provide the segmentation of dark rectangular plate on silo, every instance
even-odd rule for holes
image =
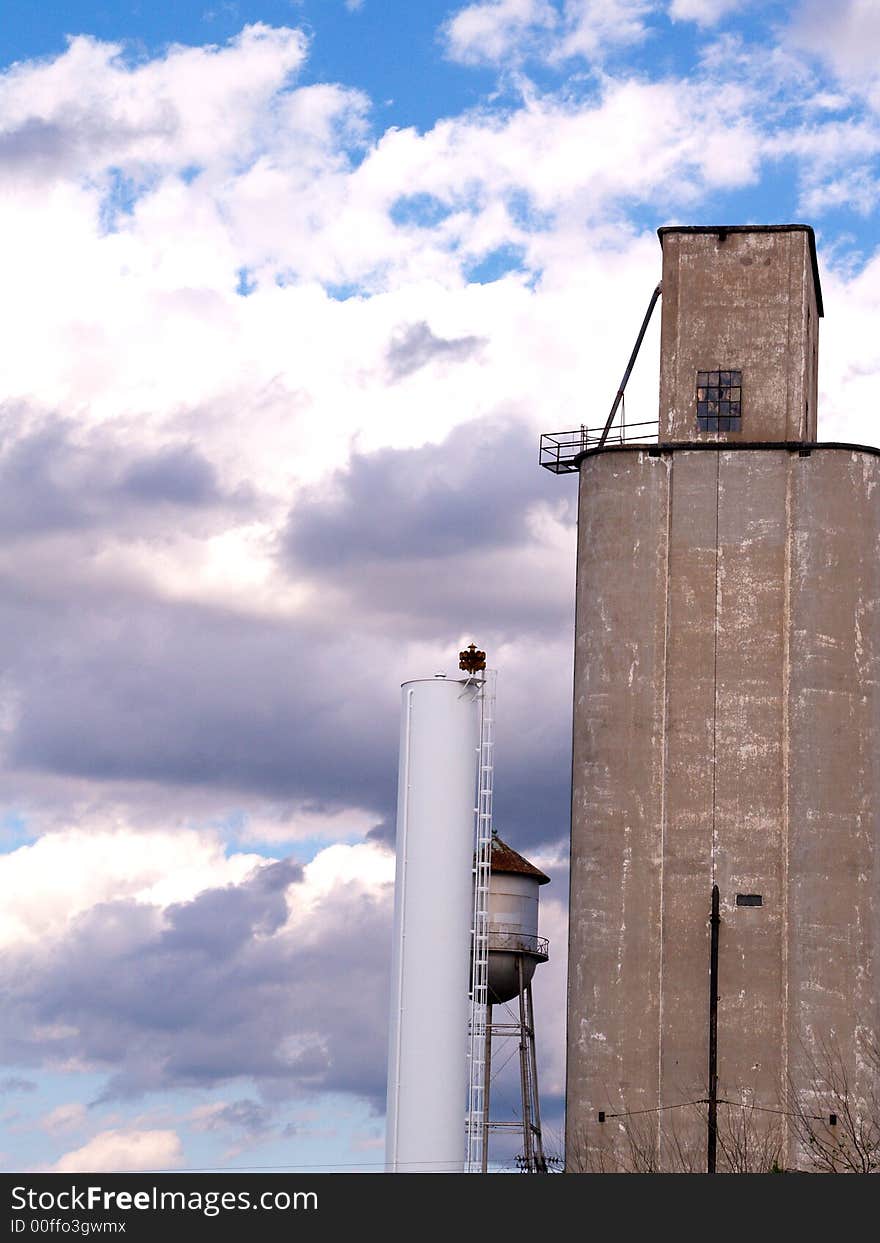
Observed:
[[[736,894],[736,906],[759,907],[763,905],[762,894]]]

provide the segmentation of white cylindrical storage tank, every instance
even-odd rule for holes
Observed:
[[[475,788],[479,745],[480,684],[437,677],[403,683],[397,819],[397,857],[392,967],[386,1146],[388,1172],[462,1172],[464,1167],[472,880]]]

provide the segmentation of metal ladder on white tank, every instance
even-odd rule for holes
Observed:
[[[476,785],[473,881],[473,903],[470,1008],[468,1039],[468,1090],[466,1124],[465,1173],[480,1173],[484,1171],[488,973],[489,954],[488,913],[492,842],[493,761],[494,743],[496,670],[486,670],[481,682],[480,731]]]

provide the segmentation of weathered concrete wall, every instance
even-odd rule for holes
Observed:
[[[797,227],[787,230],[660,230],[663,250],[660,397],[660,439],[713,441],[724,439],[751,441],[816,440],[818,329],[817,289],[812,264],[811,233]],[[696,372],[720,368],[742,370],[742,424],[740,432],[698,432],[696,410]]]
[[[569,1009],[568,1148],[570,1163],[632,1161],[627,1133],[666,1168],[701,1160],[705,1149],[705,1110],[663,1108],[706,1096],[707,1081],[709,906],[712,883],[721,889],[719,1093],[726,1100],[783,1108],[791,1085],[805,1089],[818,1042],[836,1040],[862,1091],[880,1086],[858,1049],[878,1031],[877,962],[880,931],[880,457],[857,450],[735,450],[610,450],[581,464],[576,644]],[[597,1122],[597,1114],[660,1108],[631,1123]],[[736,894],[761,894],[761,906],[737,906]]]
[[[866,1045],[880,1035],[880,840],[880,539],[880,458],[862,452],[818,452],[799,463],[798,484],[792,491],[791,616],[791,676],[789,698],[789,856],[788,1001],[791,1018],[788,1043],[789,1066],[798,1083],[808,1087],[823,1044],[831,1040],[846,1052],[856,1093],[865,1097],[872,1082],[875,1092],[877,1064],[865,1062]]]
[[[627,453],[584,464],[581,487],[599,477],[602,503],[582,505],[579,532],[575,674],[575,776],[573,796],[567,1086],[569,1159],[597,1140],[591,1123],[597,1109],[651,1108],[656,1100],[660,1037],[660,962],[657,952],[661,916],[663,696],[668,461]]]
[[[742,451],[712,453],[718,468],[718,563],[715,615],[715,769],[713,878],[720,887],[724,950],[719,966],[719,1094],[726,1099],[779,1107],[784,1082],[783,1049],[786,814],[787,559],[789,475],[804,460],[787,452]],[[761,907],[736,906],[736,894],[761,894]]]

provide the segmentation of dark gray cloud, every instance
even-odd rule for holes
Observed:
[[[389,650],[367,665],[343,625],[335,634],[313,622],[293,623],[135,597],[69,592],[59,613],[57,602],[34,600],[10,590],[0,594],[0,633],[5,639],[7,683],[15,689],[18,706],[5,743],[8,769],[110,782],[137,781],[238,791],[268,799],[304,799],[329,809],[357,805],[388,811],[395,781],[396,733],[396,688]]]
[[[393,820],[384,820],[368,831],[365,839],[385,844],[393,848],[396,841],[396,826]]]
[[[272,1130],[272,1110],[264,1104],[251,1099],[240,1099],[224,1106],[211,1114],[205,1128],[210,1130],[228,1128],[241,1132],[250,1137],[262,1136]]]
[[[371,808],[380,822],[372,836],[389,842],[394,819],[399,680],[433,671],[401,666],[401,646],[431,641],[442,666],[465,628],[496,657],[503,644],[535,643],[529,654],[501,659],[496,799],[499,829],[520,850],[557,840],[568,825],[571,581],[547,561],[529,520],[544,507],[564,513],[567,492],[537,467],[532,434],[513,423],[462,428],[439,447],[358,459],[335,479],[332,494],[309,493],[291,516],[282,545],[285,571],[312,584],[315,607],[287,620],[157,599],[119,585],[90,586],[74,579],[33,589],[22,561],[0,584],[0,635],[14,708],[6,734],[7,773],[23,788],[42,774],[93,783],[146,782],[162,787],[228,790],[238,798],[306,799],[327,810],[354,805]],[[6,1061],[15,1065],[43,1065],[43,1059],[81,1058],[110,1072],[109,1096],[125,1097],[181,1085],[199,1088],[252,1076],[267,1101],[318,1091],[351,1092],[381,1107],[384,1095],[389,916],[387,903],[342,896],[303,937],[280,932],[289,901],[296,901],[298,873],[281,863],[240,886],[213,890],[170,910],[163,925],[147,907],[123,900],[96,907],[79,917],[62,947],[5,960]],[[105,473],[118,506],[163,513],[165,523],[210,492],[212,473],[161,453],[139,464],[130,456]],[[42,473],[39,448],[21,458],[48,494],[84,462],[57,426],[46,431],[55,477]],[[61,488],[71,507],[57,518],[59,529],[102,520],[75,507],[97,503]],[[262,1122],[243,1105],[229,1127],[252,1135]]]
[[[394,629],[384,636],[358,633],[359,620],[348,630],[344,613],[332,632],[311,622],[287,623],[145,600],[71,598],[66,609],[52,617],[8,593],[0,601],[0,631],[5,645],[6,679],[18,701],[5,741],[7,779],[21,791],[44,776],[55,783],[62,777],[115,786],[127,782],[177,787],[180,805],[185,806],[184,790],[226,792],[236,806],[251,800],[306,802],[329,813],[352,805],[369,809],[385,827],[373,835],[388,839],[395,812],[400,680],[432,673],[434,668],[402,663]],[[566,643],[570,626],[550,645],[539,645],[519,658],[503,657],[504,622],[490,616],[474,636],[501,666],[496,757],[496,811],[501,826],[514,827],[522,842],[555,842],[568,822],[570,756],[571,662]],[[437,666],[453,666],[449,638],[458,628],[437,624]]]
[[[434,334],[427,322],[419,321],[398,330],[387,349],[386,358],[393,380],[404,378],[432,362],[438,360],[453,362],[463,362],[472,357],[485,343],[485,339],[474,335],[455,338],[443,338]]]
[[[541,502],[558,507],[565,497],[554,478],[537,466],[536,436],[523,424],[501,419],[480,421],[456,428],[442,444],[402,450],[385,449],[369,454],[355,454],[347,468],[337,473],[332,480],[306,492],[291,513],[283,548],[291,564],[325,572],[328,568],[414,559],[426,561],[515,546],[526,543],[528,510]]]
[[[0,165],[11,171],[33,166],[62,167],[66,164],[70,146],[71,136],[69,130],[57,123],[38,117],[29,117],[13,129],[0,134]]]
[[[306,931],[279,931],[289,903],[297,904],[299,869],[284,860],[260,871],[240,885],[205,891],[190,902],[168,908],[164,922],[153,909],[126,900],[93,907],[73,923],[64,943],[47,953],[41,949],[7,952],[0,961],[5,1016],[0,1051],[7,1065],[38,1065],[59,1057],[82,1058],[111,1073],[104,1100],[179,1086],[209,1087],[247,1077],[255,1079],[267,1101],[319,1091],[350,1092],[380,1105],[384,1097],[390,903],[343,887],[312,914]],[[240,1101],[231,1107],[225,1122],[253,1132],[268,1120],[259,1107]]]
[[[394,823],[399,681],[426,673],[400,656],[413,643],[435,649],[437,668],[453,659],[463,633],[490,651],[493,662],[507,648],[501,688],[518,683],[524,658],[542,671],[528,680],[531,698],[517,691],[499,717],[497,812],[524,842],[555,841],[567,809],[573,566],[551,557],[530,525],[533,514],[567,512],[573,490],[537,467],[533,434],[517,423],[485,422],[457,430],[440,446],[359,457],[325,489],[308,492],[292,513],[280,544],[284,573],[311,584],[310,602],[297,617],[281,620],[230,607],[205,607],[153,597],[125,583],[88,582],[89,561],[73,537],[107,522],[157,534],[210,507],[205,500],[218,494],[212,469],[189,445],[137,456],[75,446],[65,425],[54,422],[27,429],[0,457],[0,525],[52,523],[66,538],[48,576],[42,561],[31,568],[27,550],[0,570],[0,628],[8,706],[4,736],[5,784],[22,792],[65,779],[117,790],[126,783],[199,792],[228,791],[236,801],[308,802],[329,811],[363,806],[387,826]]]
[[[73,448],[68,438],[68,426],[57,420],[46,420],[20,435],[14,435],[8,427],[3,439],[0,461],[0,530],[6,537],[54,530],[78,528],[94,520],[94,497],[88,483],[93,482],[84,455]],[[107,490],[105,484],[98,492]]]
[[[282,917],[302,900],[298,867],[280,860],[237,885],[209,890],[166,911],[164,920],[152,909],[131,901],[105,902],[77,917],[60,946],[8,949],[0,958],[0,983],[4,997],[4,1023],[0,1032],[0,1056],[9,1065],[43,1067],[69,1058],[85,1061],[110,1077],[98,1104],[177,1088],[214,1089],[245,1080],[255,1083],[259,1099],[244,1097],[204,1114],[198,1126],[231,1133],[236,1142],[250,1143],[278,1132],[278,1106],[287,1099],[325,1092],[349,1094],[368,1101],[381,1114],[385,1097],[391,893],[372,894],[343,884],[292,930],[283,928]],[[518,1109],[516,1059],[504,1074],[501,1057],[516,1047],[498,1045],[493,1117],[514,1118]],[[539,1048],[558,1045],[560,1016],[538,1008]],[[545,1124],[558,1110],[559,1100],[545,1093]]]
[[[555,700],[549,696],[534,705],[535,715],[544,714],[548,737],[537,739],[530,736],[529,722],[518,715],[504,719],[496,747],[494,817],[499,833],[519,850],[549,846],[566,837],[569,831],[571,798],[570,781],[571,765],[570,724],[571,685],[562,687],[567,693]]]
[[[17,1092],[25,1092],[30,1093],[36,1091],[38,1086],[36,1082],[17,1076],[8,1076],[0,1081],[0,1094],[5,1094]]]
[[[172,914],[171,927],[165,935],[163,944],[173,952],[192,953],[205,952],[229,958],[252,935],[271,935],[284,923],[288,914],[285,887],[302,879],[302,869],[296,862],[284,860],[259,871],[249,884],[208,891],[195,901],[175,908]]]
[[[121,481],[121,491],[145,501],[165,501],[180,505],[204,505],[218,502],[221,496],[214,467],[191,445],[167,447],[158,453],[135,460],[126,470]]]
[[[443,651],[452,636],[467,635],[490,653],[490,663],[501,664],[500,692],[508,704],[499,709],[497,812],[527,842],[549,842],[558,839],[569,816],[571,668],[573,645],[574,540],[568,560],[546,547],[544,534],[532,521],[549,512],[571,525],[574,515],[574,489],[538,467],[534,434],[519,422],[485,421],[455,430],[442,445],[355,457],[326,489],[310,492],[291,513],[282,547],[289,575],[306,574],[323,585],[319,599],[327,612],[356,618],[368,651],[378,633],[416,638]],[[523,659],[533,668],[523,682]]]
[[[67,109],[63,117],[49,119],[38,116],[28,117],[12,127],[0,132],[0,167],[7,176],[23,176],[31,180],[43,180],[97,171],[106,165],[129,164],[143,170],[144,160],[132,154],[144,150],[144,138],[172,139],[180,122],[173,107],[164,101],[153,120],[133,126],[121,117],[110,117],[105,111],[94,108]]]
[[[122,433],[106,428],[90,432],[87,438],[78,439],[72,422],[53,417],[31,418],[26,411],[0,408],[4,431],[0,440],[0,535],[20,538],[41,534],[111,526],[118,532],[132,526],[144,533],[168,520],[167,508],[179,511],[229,507],[238,509],[254,500],[247,487],[228,495],[220,488],[214,467],[194,444],[168,444],[146,455],[127,443]]]

